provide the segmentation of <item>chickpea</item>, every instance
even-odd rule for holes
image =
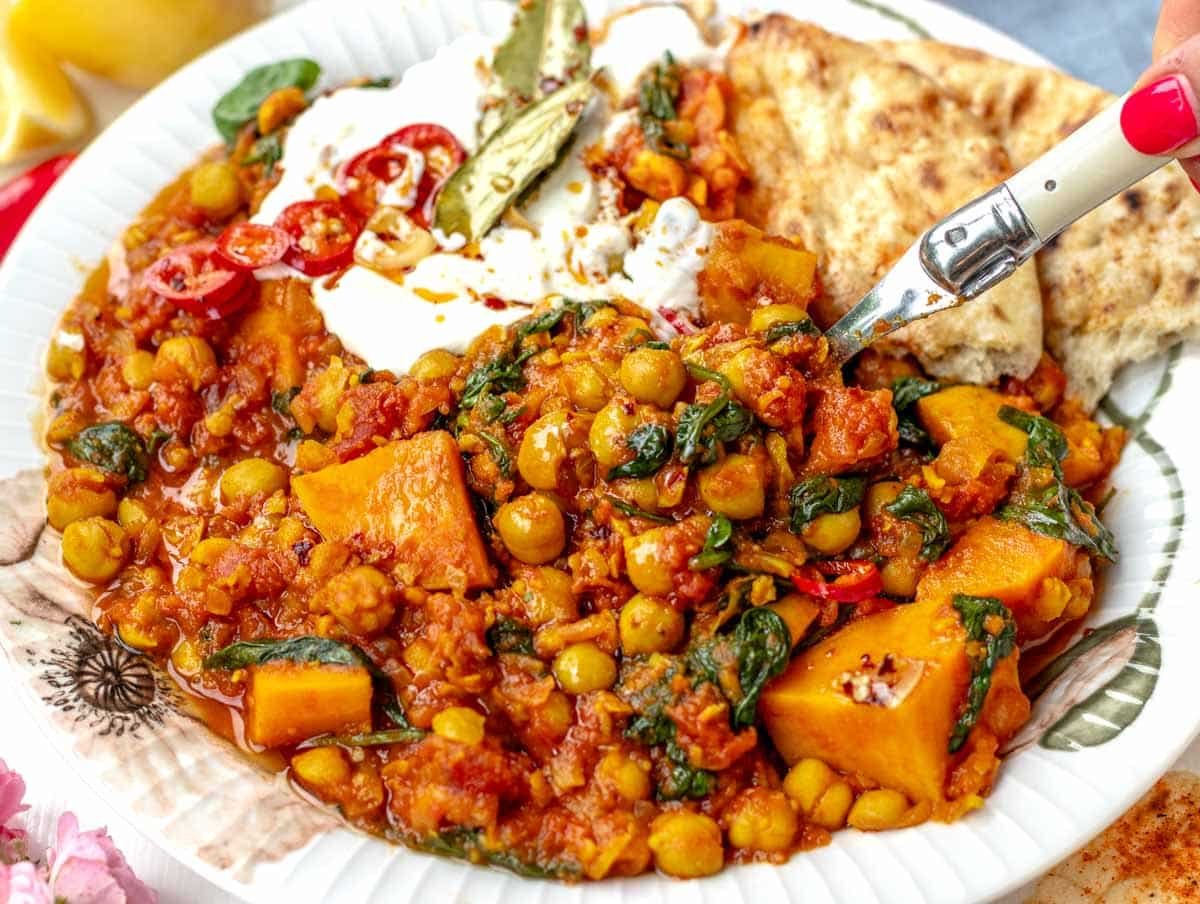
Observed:
[[[568,693],[576,695],[609,688],[615,682],[617,674],[617,666],[614,658],[592,642],[580,642],[567,647],[556,656],[553,665],[553,672],[560,686]]]
[[[122,499],[117,507],[117,519],[119,524],[128,531],[136,533],[145,528],[152,519],[146,507],[136,500],[127,497]]]
[[[657,485],[653,477],[645,478],[623,478],[613,482],[612,488],[617,496],[646,512],[656,512],[659,508],[659,494]]]
[[[867,791],[861,794],[850,809],[847,820],[848,824],[855,828],[866,831],[881,831],[896,827],[910,807],[907,798],[899,792],[891,789],[877,789]]]
[[[622,797],[631,802],[648,799],[653,791],[649,775],[649,763],[639,761],[617,750],[612,750],[606,754],[596,767],[596,774]]]
[[[192,173],[189,179],[189,192],[191,203],[202,211],[212,220],[223,220],[235,213],[241,204],[241,188],[236,170],[229,163],[217,161],[200,164]]]
[[[677,646],[682,639],[685,627],[683,615],[664,600],[639,593],[626,602],[621,610],[618,624],[623,655],[635,655],[645,653],[667,652]]]
[[[452,377],[459,367],[460,361],[459,357],[444,349],[434,349],[423,354],[414,362],[409,371],[410,375],[416,379],[426,381],[440,379],[446,379]]]
[[[845,512],[820,515],[804,528],[801,535],[806,544],[817,552],[824,555],[835,555],[847,549],[857,538],[861,529],[861,518],[858,508],[853,508]]]
[[[187,382],[194,391],[216,378],[217,370],[215,354],[207,342],[198,336],[170,337],[160,345],[156,353],[152,371],[153,379],[161,382],[174,381]]]
[[[128,354],[123,361],[121,367],[122,378],[131,389],[138,390],[147,390],[153,382],[153,369],[155,361],[155,355],[146,350],[138,349]]]
[[[773,304],[753,309],[750,320],[750,331],[757,333],[764,333],[773,326],[782,323],[802,321],[810,319],[806,311],[802,306],[794,304]]]
[[[485,734],[485,717],[474,710],[464,706],[454,706],[440,712],[433,717],[432,726],[434,733],[443,738],[472,746],[477,745],[483,741]]]
[[[655,349],[642,347],[629,352],[620,363],[619,378],[624,389],[640,402],[652,404],[664,409],[670,408],[686,384],[687,375],[682,361],[677,353],[668,349]]]
[[[810,820],[814,823],[832,831],[843,827],[854,800],[854,794],[849,784],[841,780],[837,780],[824,791],[809,816]]]
[[[589,446],[598,463],[605,469],[615,467],[631,457],[627,443],[628,436],[637,425],[635,406],[626,399],[612,399],[596,414],[589,431]]]
[[[567,411],[557,411],[542,416],[527,428],[518,450],[517,465],[522,478],[536,489],[551,490],[557,486],[560,474],[569,454],[568,437],[569,428]]]
[[[674,587],[671,572],[663,564],[667,535],[664,528],[654,528],[636,536],[625,538],[623,542],[628,576],[635,588],[645,594],[664,596],[670,593]]]
[[[83,580],[98,584],[107,583],[121,570],[129,554],[129,542],[125,532],[118,524],[105,518],[96,516],[74,521],[67,525],[63,532],[62,549],[63,562],[72,573]]]
[[[864,502],[867,519],[871,520],[882,514],[885,506],[893,502],[903,489],[905,484],[899,481],[882,481],[869,486],[866,493]]]
[[[351,768],[344,752],[336,746],[327,746],[309,749],[296,754],[291,761],[292,772],[301,783],[310,788],[327,793],[334,794],[345,786],[351,780]]]
[[[263,459],[244,459],[229,467],[221,476],[219,485],[221,499],[226,505],[243,506],[256,497],[267,496],[286,489],[288,485],[288,476],[286,471],[280,466]]]
[[[544,566],[530,569],[523,574],[524,586],[521,592],[521,598],[526,616],[538,627],[554,621],[575,621],[579,616],[578,606],[572,588],[572,579],[570,574],[556,568]]]
[[[86,359],[82,334],[64,332],[57,335],[48,348],[46,358],[47,374],[56,381],[65,382],[81,379],[85,370]]]
[[[783,787],[784,791],[799,807],[804,814],[810,814],[823,793],[838,779],[832,769],[822,761],[811,757],[799,761],[792,767],[784,778]]]
[[[762,515],[765,505],[765,480],[761,463],[754,457],[735,453],[727,456],[721,461],[701,471],[699,478],[699,492],[705,503],[714,511],[736,520],[750,519]]]
[[[884,592],[890,596],[903,597],[912,597],[916,594],[917,586],[923,570],[921,563],[916,558],[905,556],[899,556],[888,560],[879,570]]]
[[[384,630],[394,618],[396,611],[397,588],[389,577],[370,565],[361,565],[332,577],[312,600],[313,611],[323,611],[333,615],[341,626],[351,633],[363,636],[372,636]]]
[[[677,878],[696,878],[718,873],[724,865],[724,852],[721,831],[717,823],[706,815],[685,810],[662,813],[652,822],[648,844],[653,854],[656,867],[664,873]]]
[[[94,516],[109,516],[117,510],[116,494],[100,471],[89,467],[76,467],[57,472],[50,477],[48,484],[47,510],[49,525],[62,532],[71,522]]]
[[[501,507],[495,517],[495,524],[502,540],[511,554],[522,562],[537,565],[551,561],[560,555],[566,543],[566,530],[564,518],[557,505],[547,496],[541,493],[531,493],[512,500]]]
[[[563,389],[576,406],[587,411],[598,412],[605,406],[612,394],[612,389],[609,379],[592,361],[576,361],[563,368],[562,379]]]
[[[753,788],[744,792],[734,801],[728,812],[728,835],[730,843],[734,847],[768,852],[783,851],[791,846],[799,827],[797,816],[785,793],[764,788]]]

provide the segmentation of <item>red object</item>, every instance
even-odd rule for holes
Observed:
[[[238,292],[246,284],[247,274],[227,268],[214,258],[215,242],[209,238],[174,250],[158,260],[145,271],[145,284],[152,291],[192,314],[211,319],[219,319],[240,308],[247,298]]]
[[[873,562],[862,560],[836,563],[839,574],[834,581],[828,581],[814,569],[809,569],[793,574],[792,581],[797,590],[820,599],[842,603],[858,603],[872,598],[883,591],[880,572]]]
[[[369,217],[378,206],[384,189],[397,180],[414,165],[413,159],[419,152],[396,143],[386,144],[391,139],[385,139],[385,143],[363,152],[355,157],[341,169],[340,180],[344,193],[343,199],[354,211],[364,217]],[[418,185],[414,190],[414,198],[419,191]]]
[[[215,254],[218,261],[234,269],[248,271],[268,266],[281,261],[291,242],[289,234],[279,227],[245,222],[227,227],[217,239]]]
[[[384,140],[414,148],[425,156],[425,167],[418,189],[415,203],[410,215],[421,226],[428,227],[433,220],[434,206],[443,185],[460,166],[466,158],[465,150],[452,133],[440,126],[428,122],[406,126]]]
[[[1135,92],[1126,100],[1121,111],[1120,122],[1125,138],[1135,150],[1148,155],[1164,155],[1176,150],[1196,138],[1200,132],[1191,88],[1180,75],[1171,75]]]
[[[315,200],[293,203],[279,215],[276,224],[290,236],[290,244],[283,257],[283,261],[308,276],[322,276],[352,264],[354,245],[363,227],[358,217],[340,202]]]
[[[658,312],[669,325],[675,329],[678,334],[683,335],[691,335],[698,332],[698,327],[683,313],[673,309],[663,306],[658,308]]]
[[[4,258],[20,230],[37,205],[75,158],[74,153],[50,158],[0,187],[0,261]]]

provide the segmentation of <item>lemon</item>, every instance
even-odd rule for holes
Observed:
[[[26,37],[9,26],[0,26],[0,164],[12,161],[31,151],[78,138],[86,131],[89,123],[88,111],[69,80],[55,60]]]
[[[131,87],[148,88],[187,61],[232,34],[248,26],[268,10],[267,0],[48,0],[10,0],[11,18],[14,26],[60,60]]]

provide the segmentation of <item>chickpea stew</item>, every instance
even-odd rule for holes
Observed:
[[[989,386],[938,384],[908,358],[866,352],[845,372],[828,364],[826,342],[807,308],[821,293],[818,259],[796,243],[735,217],[749,173],[728,127],[732,92],[716,58],[656,57],[630,85],[591,70],[587,30],[572,25],[531,83],[512,69],[512,52],[531,32],[519,27],[489,62],[469,126],[416,120],[352,150],[327,146],[322,169],[300,174],[306,116],[350,115],[389,87],[365,82],[313,98],[317,64],[293,60],[256,69],[216,106],[225,143],[160,194],[72,303],[48,352],[50,471],[47,510],[69,572],[95,586],[97,623],[164,666],[228,741],[275,758],[296,785],[364,830],[425,851],[571,881],[659,871],[680,878],[712,875],[731,862],[782,861],[848,827],[874,832],[959,817],[982,805],[1001,767],[998,752],[1030,716],[1019,667],[1020,649],[1083,617],[1095,600],[1097,568],[1118,554],[1095,508],[1125,437],[1089,419],[1048,355],[1030,376]],[[331,326],[373,291],[412,323],[461,324],[470,336],[395,332],[393,358],[375,354],[389,313],[356,332]],[[540,272],[510,291],[499,261]],[[455,295],[433,270],[470,283]],[[565,256],[561,276],[538,255]]]

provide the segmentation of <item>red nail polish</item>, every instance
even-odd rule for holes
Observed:
[[[1125,138],[1135,150],[1148,155],[1165,155],[1194,139],[1200,134],[1196,114],[1191,105],[1191,92],[1180,76],[1171,75],[1135,92],[1126,100],[1121,112],[1120,121]]]

